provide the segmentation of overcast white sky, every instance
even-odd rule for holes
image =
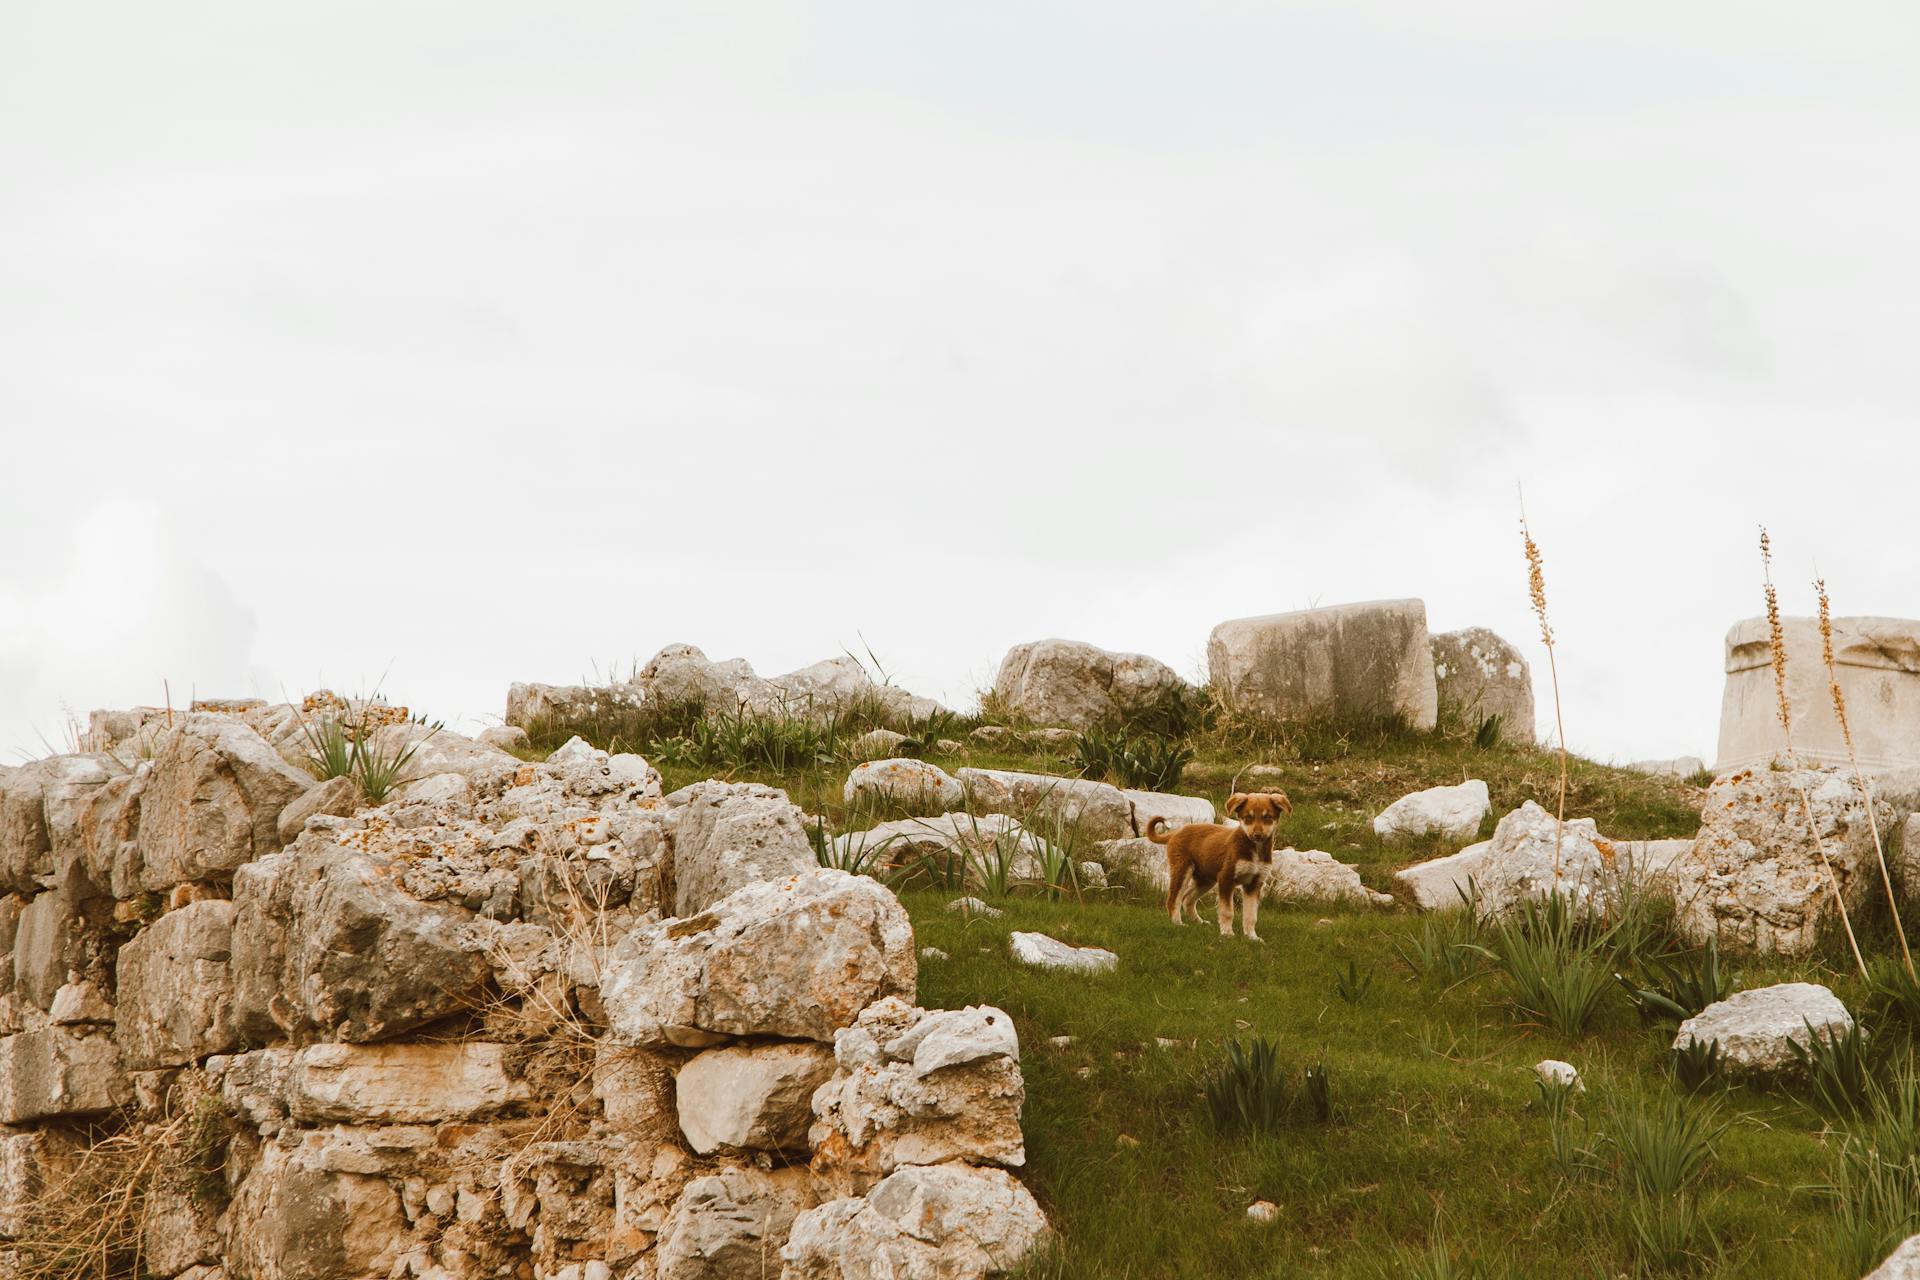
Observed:
[[[1489,624],[1545,663],[1528,612],[1514,492],[1523,481],[1559,633],[1571,744],[1603,758],[1714,752],[1725,628],[1758,608],[1754,524],[1771,524],[1791,609],[1817,564],[1843,612],[1919,616],[1920,358],[1920,9],[1890,4],[1189,3],[524,5],[380,3],[9,5],[0,31],[0,759],[42,754],[70,710],[200,696],[371,689],[458,723],[497,718],[511,680],[576,681],[684,639],[772,674],[867,642],[907,687],[965,704],[1010,644],[1051,634],[1153,653],[1198,676],[1210,627],[1229,617],[1388,596],[1423,596],[1434,630]]]

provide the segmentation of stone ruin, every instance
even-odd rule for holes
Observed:
[[[1862,769],[1880,773],[1920,768],[1920,621],[1873,617],[1832,618],[1835,667]],[[1756,616],[1733,625],[1724,644],[1726,678],[1715,772],[1724,774],[1741,769],[1764,769],[1786,756],[1786,742],[1779,720],[1767,619]],[[1787,668],[1786,693],[1793,724],[1794,745],[1801,764],[1849,766],[1848,753],[1832,703],[1817,619],[1786,617],[1783,621]]]
[[[395,716],[372,732],[418,748],[410,779],[376,809],[302,769],[302,718],[336,709],[252,704],[96,715],[83,750],[0,772],[0,1164],[0,1275],[24,1272],[51,1242],[90,1232],[150,1275],[195,1280],[341,1280],[369,1276],[559,1280],[988,1276],[1016,1267],[1045,1243],[1047,1220],[1012,1171],[1024,1163],[1018,1038],[1002,1010],[916,1008],[916,949],[905,909],[877,881],[818,867],[795,807],[770,787],[705,782],[668,796],[647,761],[570,742],[542,764]]]

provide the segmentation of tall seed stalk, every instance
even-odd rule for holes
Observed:
[[[1863,978],[1869,977],[1833,867],[1812,811],[1810,799],[1803,780],[1801,766],[1792,738],[1792,722],[1786,688],[1786,656],[1783,626],[1779,610],[1777,590],[1771,580],[1771,543],[1765,527],[1761,525],[1760,536],[1764,589],[1769,629],[1769,648],[1776,689],[1777,716],[1782,726],[1787,756],[1811,835],[1824,868],[1852,951]]]
[[[1860,767],[1848,717],[1845,697],[1838,680],[1834,655],[1830,603],[1825,581],[1823,577],[1814,583],[1818,604],[1823,660],[1828,676],[1830,694],[1846,747],[1856,786],[1865,802],[1877,860],[1903,956],[1910,977],[1915,977],[1915,967],[1890,877],[1870,783]]]
[[[1554,873],[1556,884],[1560,878],[1566,802],[1568,790],[1568,753],[1561,708],[1561,694],[1558,680],[1555,642],[1548,616],[1541,553],[1530,533],[1522,501],[1521,520],[1525,553],[1528,565],[1529,594],[1548,656],[1559,744],[1560,769],[1554,864]]]

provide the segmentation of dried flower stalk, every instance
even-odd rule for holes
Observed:
[[[1778,717],[1782,725],[1787,756],[1811,835],[1824,868],[1852,951],[1863,978],[1869,975],[1825,843],[1813,814],[1809,795],[1801,778],[1801,766],[1793,743],[1790,712],[1786,688],[1786,654],[1783,627],[1779,611],[1777,591],[1771,580],[1771,543],[1763,525],[1760,530],[1760,546],[1769,633],[1770,655],[1775,679]]]
[[[1568,753],[1561,708],[1561,695],[1558,680],[1555,642],[1548,615],[1541,553],[1530,532],[1522,500],[1521,520],[1525,553],[1528,566],[1529,594],[1548,656],[1559,744],[1560,769],[1554,864],[1554,873],[1556,884],[1560,878],[1566,802],[1568,790]]]
[[[1823,660],[1828,676],[1830,695],[1854,776],[1854,784],[1865,802],[1877,860],[1906,967],[1911,978],[1915,976],[1915,966],[1891,881],[1870,783],[1860,767],[1848,717],[1845,695],[1838,680],[1834,654],[1830,602],[1825,579],[1815,580]]]

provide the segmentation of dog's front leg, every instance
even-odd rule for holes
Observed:
[[[1262,941],[1257,932],[1257,921],[1260,899],[1263,888],[1263,880],[1257,879],[1245,890],[1242,902],[1242,933],[1247,940],[1258,942]]]

